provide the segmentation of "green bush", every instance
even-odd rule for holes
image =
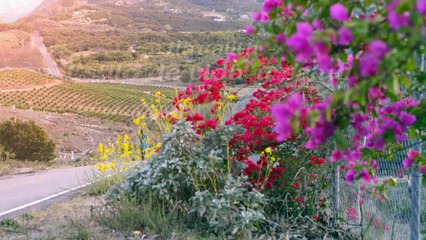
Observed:
[[[166,216],[172,216],[176,214],[180,216],[180,222],[174,227],[179,228],[183,222],[186,228],[194,232],[203,232],[207,237],[212,236],[223,238],[232,235],[239,239],[243,239],[252,232],[257,232],[264,223],[265,218],[263,209],[266,203],[263,194],[252,188],[244,177],[234,176],[231,172],[231,164],[227,155],[229,139],[238,131],[235,127],[229,126],[208,134],[200,141],[198,136],[192,128],[190,124],[181,122],[173,127],[172,131],[164,137],[161,151],[151,159],[146,167],[130,174],[122,185],[112,188],[108,195],[111,201],[120,203],[130,201],[141,207],[146,205],[146,196],[150,196],[158,205],[160,209],[150,209]],[[168,208],[171,212],[161,212]],[[148,224],[142,221],[142,225]],[[166,238],[171,236],[162,236]]]
[[[6,150],[5,149],[1,144],[0,146],[0,162],[2,162],[14,159],[16,155],[15,154],[10,152]]]
[[[9,120],[4,122],[0,123],[0,145],[2,145],[6,151],[15,154],[17,160],[41,161],[46,162],[54,159],[55,155],[55,144],[49,140],[47,135],[43,129],[35,124],[33,121],[25,122],[18,120]]]

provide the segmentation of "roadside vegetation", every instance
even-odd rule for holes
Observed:
[[[15,159],[24,161],[24,160],[45,162],[49,162],[55,158],[55,145],[48,137],[45,131],[33,122],[25,122],[18,120],[11,120],[0,123],[0,145],[5,151],[4,155],[10,159],[17,158]]]

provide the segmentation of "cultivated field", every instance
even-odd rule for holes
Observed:
[[[167,96],[172,97],[175,92],[173,88],[154,86],[136,86],[124,84],[90,83],[77,83],[69,81],[65,81],[58,85],[26,91],[13,91],[5,92],[0,90],[0,104],[7,106],[15,106],[16,108],[29,109],[62,113],[75,113],[87,116],[92,116],[110,119],[116,121],[130,120],[135,117],[148,112],[148,108],[139,101],[144,97],[149,107],[154,101],[154,96],[157,91],[160,91]],[[29,82],[42,81],[36,73],[35,77],[29,77]],[[22,82],[23,80],[15,81]]]
[[[23,70],[4,70],[0,72],[0,91],[4,90],[8,90],[17,89],[15,90],[33,88],[51,85],[52,84],[57,83],[58,80],[54,79],[54,78],[44,74],[35,71]]]

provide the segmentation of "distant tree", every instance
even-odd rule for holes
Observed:
[[[35,124],[33,121],[25,122],[18,120],[9,120],[4,122],[0,123],[0,143],[4,148],[4,150],[16,154],[16,159],[21,160],[38,161],[47,162],[55,158],[55,144],[49,140],[47,135],[43,129]]]

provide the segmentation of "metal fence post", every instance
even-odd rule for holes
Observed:
[[[410,224],[410,240],[420,240],[420,217],[421,211],[420,207],[421,199],[420,185],[421,175],[418,169],[418,164],[415,164],[414,168],[412,168],[410,172],[411,177],[410,192],[411,213]],[[417,151],[421,154],[422,149],[421,144],[419,138],[415,142],[413,149]],[[423,71],[425,70],[425,55],[422,55],[420,61],[420,70]],[[413,97],[416,101],[420,99],[419,93],[414,93]]]
[[[418,170],[418,164],[415,164],[414,168],[411,169],[411,173],[410,196],[411,214],[410,221],[410,240],[419,240],[420,238],[420,216],[421,212],[420,207],[421,198],[420,189],[420,181],[421,175],[419,171]],[[417,151],[421,151],[421,147],[419,145],[421,144],[417,144],[412,148]],[[418,139],[415,143],[419,143]]]
[[[333,163],[333,185],[334,203],[333,201],[334,207],[334,216],[333,226],[335,226],[337,222],[340,209],[340,173],[338,163],[336,162],[337,163]],[[339,88],[338,83],[336,83],[333,87],[334,92],[336,92]],[[335,147],[337,148],[337,146],[335,143]]]

